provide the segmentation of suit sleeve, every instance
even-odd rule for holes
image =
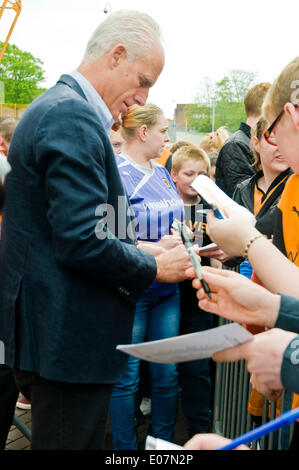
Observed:
[[[128,293],[131,289],[138,293],[144,291],[156,276],[156,263],[154,257],[139,250],[133,245],[119,239],[108,228],[104,237],[95,235],[99,225],[98,208],[107,205],[109,195],[106,153],[110,156],[109,141],[95,116],[88,105],[80,102],[75,105],[67,101],[54,105],[41,119],[35,137],[36,164],[44,182],[44,189],[48,203],[47,218],[52,228],[52,243],[56,259],[64,265],[79,272],[96,281],[104,280],[121,287]]]
[[[284,387],[291,392],[299,394],[299,335],[290,342],[284,353],[283,358],[281,369],[281,381]]]
[[[274,327],[282,329],[288,331],[295,332],[299,334],[299,300],[295,298],[282,294],[280,294],[281,300],[279,314],[276,322]]]

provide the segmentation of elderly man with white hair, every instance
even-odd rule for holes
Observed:
[[[164,53],[161,44],[159,27],[148,15],[133,11],[120,11],[111,15],[96,29],[89,42],[81,64],[73,73],[61,76],[57,84],[39,97],[28,107],[15,131],[8,158],[13,168],[6,181],[7,198],[3,219],[3,228],[0,255],[0,340],[5,344],[5,364],[13,369],[18,386],[32,404],[32,449],[103,449],[110,395],[113,384],[122,378],[128,357],[116,350],[117,343],[130,343],[135,304],[152,281],[177,282],[186,277],[186,269],[191,266],[183,244],[156,257],[137,248],[131,228],[130,212],[109,139],[110,128],[115,120],[133,104],[145,105],[150,87],[156,82],[164,64]]]

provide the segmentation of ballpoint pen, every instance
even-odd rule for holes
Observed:
[[[197,256],[194,251],[192,240],[188,233],[184,224],[180,222],[173,222],[172,228],[177,231],[180,235],[184,245],[189,255],[192,264],[195,270],[197,277],[200,281],[205,292],[211,299],[210,289],[207,283],[202,278],[202,274],[201,265]]]
[[[234,449],[242,444],[246,444],[258,439],[264,435],[274,431],[283,426],[287,424],[290,424],[295,421],[299,418],[299,407],[292,410],[286,412],[282,414],[277,418],[270,421],[242,435],[234,439],[227,444],[214,450],[230,450]]]

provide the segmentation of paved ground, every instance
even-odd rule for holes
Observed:
[[[30,450],[30,441],[13,425],[10,430],[7,441],[6,445],[6,449],[11,450]],[[16,413],[29,428],[31,428],[31,411],[24,410],[20,410],[16,407]]]
[[[30,450],[30,443],[26,437],[13,425],[10,430],[6,446],[6,450]],[[174,440],[177,444],[182,445],[188,440],[187,430],[186,429],[184,417],[182,415],[181,410],[179,410],[177,422],[175,432]],[[146,416],[143,424],[138,425],[138,438],[139,444],[141,447],[148,432],[150,427],[150,416]],[[31,427],[31,411],[24,410],[20,410],[16,407],[16,413],[29,428]],[[106,436],[105,447],[106,450],[113,450],[110,423],[108,423],[107,438]]]

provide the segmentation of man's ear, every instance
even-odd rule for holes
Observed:
[[[289,115],[291,119],[293,126],[296,131],[299,131],[299,108],[295,108],[293,104],[289,102],[285,104],[284,109],[285,113]]]
[[[126,59],[127,57],[127,51],[126,46],[122,44],[118,44],[110,50],[108,54],[109,58],[109,64],[111,68],[115,68],[119,66],[122,60]]]

